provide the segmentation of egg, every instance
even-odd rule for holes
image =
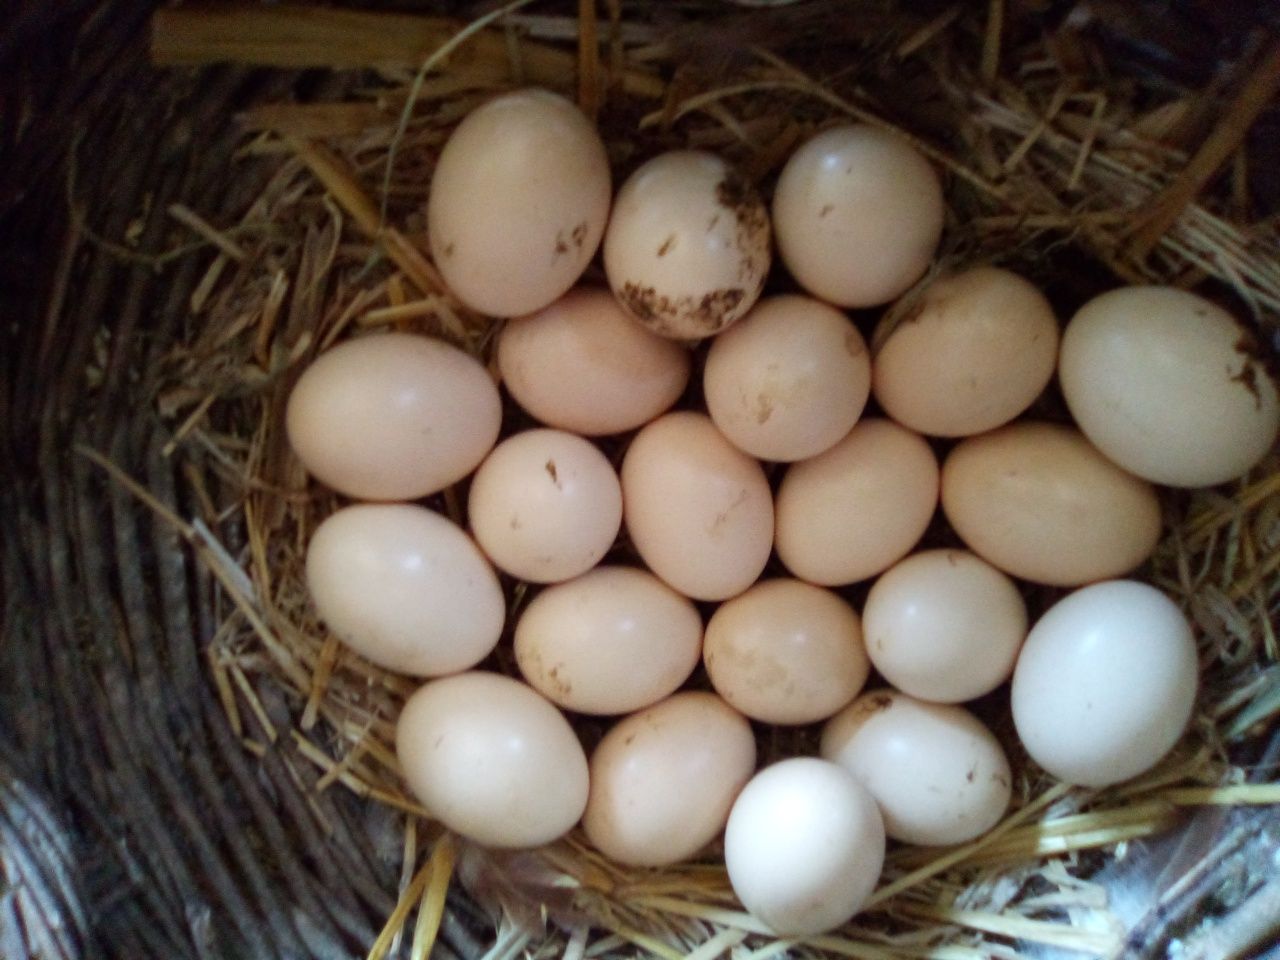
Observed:
[[[664,415],[640,430],[625,455],[621,471],[625,524],[633,544],[647,566],[674,589],[696,600],[722,600],[742,592],[758,578],[769,558],[774,520],[771,492],[763,470],[757,462],[731,445],[704,414],[682,411]]]
[[[735,894],[746,909],[780,937],[807,937],[829,932],[849,921],[869,898],[879,878],[885,854],[885,830],[874,799],[851,774],[835,763],[801,756],[777,762],[757,773],[740,793],[731,810],[724,840],[726,868]]]
[[[628,312],[653,332],[675,339],[699,339],[721,332],[745,314],[759,297],[770,265],[770,229],[766,208],[753,188],[720,157],[704,151],[673,151],[657,156],[637,169],[619,190],[604,239],[603,260],[609,285]]]
[[[936,458],[926,442],[915,433],[883,418],[862,418],[839,444],[819,456],[789,466],[776,499],[776,547],[781,561],[794,576],[825,586],[847,584],[877,575],[907,554],[926,531],[938,502],[939,472]]]
[[[648,867],[664,866],[689,859],[717,837],[724,828],[733,801],[754,772],[756,752],[755,740],[749,722],[712,693],[685,691],[621,721],[606,734],[590,758],[590,794],[583,820],[584,833],[596,848],[617,863]]]
[[[1110,462],[1074,428],[1027,420],[960,442],[948,455],[942,471],[942,506],[954,530],[975,553],[1011,575],[1040,583],[1068,587],[1123,574],[1143,563],[1153,551],[1161,534],[1161,510],[1153,487]]]
[[[456,483],[473,470],[495,444],[501,424],[501,401],[496,387],[481,363],[440,339],[388,332],[347,341],[324,352],[304,371],[289,396],[285,423],[290,444],[302,463],[317,479],[341,493],[367,500],[408,500],[423,497]]]
[[[1059,335],[1055,314],[1040,290],[1018,275],[998,268],[980,267],[935,280],[902,313],[885,317],[894,324],[877,331],[874,361],[874,394],[890,418],[927,435],[954,437],[975,434],[1001,426],[1026,410],[1052,380],[1057,358]]]
[[[1094,584],[1075,591],[1050,608],[1033,627],[1019,657],[1012,684],[1013,717],[1019,738],[1032,758],[1054,776],[1069,783],[1098,788],[1130,779],[1154,767],[1174,746],[1189,722],[1195,701],[1198,673],[1197,653],[1191,626],[1176,604],[1155,588],[1137,581],[1118,580]]]
[[[1069,407],[1080,428],[1103,453],[1126,470],[1151,481],[1177,487],[1202,487],[1222,483],[1244,475],[1271,450],[1280,427],[1280,398],[1251,335],[1226,310],[1190,292],[1168,287],[1129,287],[1110,291],[1086,303],[1069,322],[1063,337],[1058,376]]]
[[[519,579],[541,583],[558,582],[578,576],[595,566],[610,549],[621,527],[622,497],[618,476],[606,457],[591,442],[570,433],[549,429],[535,429],[512,435],[497,446],[476,471],[469,491],[468,514],[476,540],[495,565]]]
[[[986,694],[1008,679],[1028,630],[1027,608],[1015,584],[1008,576],[968,551],[944,549],[918,552],[897,563],[877,579],[868,594],[863,610],[862,623],[869,660],[891,685],[922,700],[949,703],[971,700]]]
[[[577,282],[599,246],[610,207],[611,177],[606,151],[596,129],[571,101],[544,89],[524,89],[495,97],[468,114],[444,144],[432,176],[427,209],[427,225],[432,258],[450,290],[466,305],[484,314],[509,318],[539,310],[556,300]]]
[[[405,504],[356,504],[337,511],[315,529],[306,552],[305,579],[319,617],[340,640],[367,659],[390,670],[421,676],[441,675],[469,669],[489,654],[497,643],[505,621],[505,600],[495,573],[469,536],[447,519],[423,507]]]
[[[588,436],[615,434],[638,428],[667,410],[681,396],[690,378],[690,353],[680,344],[653,334],[627,316],[609,290],[579,287],[539,312],[506,323],[497,339],[496,358],[503,382],[520,407],[547,425]]]
[[[561,707],[587,714],[626,714],[650,705],[673,693],[690,675],[700,660],[703,631],[701,618],[693,603],[644,570],[617,566],[601,566],[573,580],[544,589],[526,607],[515,627],[514,648],[521,673],[534,688]]]
[[[584,751],[566,718],[551,704],[526,685],[504,676],[475,671],[428,682],[407,700],[396,726],[396,753],[406,782],[433,818],[451,830],[482,845],[499,848],[532,848],[551,842],[569,831],[584,813],[588,795],[588,765]]]
[[[764,580],[724,603],[713,613],[706,630],[702,656],[712,685],[729,704],[753,719],[776,724],[804,724],[826,719],[851,701],[864,684],[870,670],[859,617],[848,603],[829,590],[793,579]]]
[[[763,299],[741,321],[715,338],[708,354],[702,383],[709,414],[722,433],[742,450],[763,460],[794,461],[821,454],[843,438],[858,420],[870,392],[871,366],[866,344],[856,327],[838,310],[811,297],[784,295]]]
[[[780,258],[800,286],[813,295],[841,307],[867,307],[885,303],[899,296],[922,276],[932,260],[942,232],[945,211],[941,183],[927,160],[901,135],[866,125],[843,125],[819,133],[794,152],[780,172],[773,199],[772,215]]]
[[[820,749],[821,755],[848,770],[872,794],[880,810],[888,838],[923,846],[953,845],[967,842],[985,833],[1003,817],[1011,798],[1012,775],[1006,755],[992,733],[973,715],[959,706],[923,702],[896,691],[882,690],[866,693],[824,726]]]

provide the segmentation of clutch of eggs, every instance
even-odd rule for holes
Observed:
[[[366,334],[324,351],[295,381],[284,420],[294,453],[317,480],[350,499],[313,532],[305,574],[318,617],[349,649],[386,669],[428,679],[402,710],[395,739],[406,782],[432,816],[457,833],[491,847],[537,847],[580,825],[596,848],[624,865],[659,866],[702,855],[721,834],[729,878],[743,905],[781,936],[818,934],[847,922],[875,888],[887,843],[964,844],[997,824],[1010,802],[1013,781],[1004,747],[965,703],[1011,683],[1012,721],[1026,753],[1054,777],[1090,787],[1117,783],[1154,767],[1178,741],[1193,711],[1197,680],[1194,634],[1184,614],[1159,591],[1128,577],[1148,559],[1162,531],[1159,488],[1223,483],[1246,474],[1272,450],[1280,420],[1278,392],[1248,334],[1224,309],[1189,292],[1152,286],[1117,289],[1084,304],[1064,326],[1034,284],[1010,271],[982,265],[925,279],[946,221],[943,187],[931,165],[903,138],[858,124],[818,132],[787,160],[769,198],[715,154],[682,150],[648,158],[612,196],[612,174],[598,133],[570,101],[542,89],[499,95],[463,120],[438,154],[427,207],[430,253],[452,296],[475,313],[502,318],[492,369],[518,415],[499,443],[504,399],[488,367],[442,339],[405,333]],[[756,725],[823,724],[811,758],[782,759],[757,772]],[[620,718],[588,756],[564,712]],[[1026,416],[1056,377],[1074,424]],[[1064,596],[1032,623],[1018,581],[1058,588]],[[512,636],[519,681],[483,668],[502,636]],[[868,337],[844,310],[890,304]],[[434,508],[448,487],[467,508],[465,528]],[[925,531],[944,521],[951,545],[921,551]],[[608,287],[580,282],[598,251]],[[871,583],[860,611],[840,591],[852,583]],[[885,686],[863,691],[874,669]]]

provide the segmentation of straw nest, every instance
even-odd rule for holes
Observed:
[[[542,851],[496,856],[442,834],[404,790],[391,743],[397,708],[414,685],[351,656],[314,620],[300,570],[308,535],[337,502],[307,479],[283,438],[282,410],[291,382],[316,353],[349,334],[379,326],[441,335],[487,361],[496,326],[451,297],[425,254],[423,206],[435,156],[455,123],[496,90],[537,83],[571,94],[599,123],[620,176],[657,151],[686,144],[723,152],[766,190],[790,149],[822,123],[851,119],[891,127],[909,138],[945,172],[950,209],[943,263],[1000,262],[1041,284],[1064,317],[1091,294],[1120,282],[1169,282],[1206,291],[1252,323],[1271,354],[1280,328],[1280,241],[1274,143],[1250,133],[1280,87],[1280,43],[1266,29],[1234,34],[1210,56],[1176,62],[1188,25],[1177,21],[1135,28],[1112,3],[1077,4],[1065,18],[1042,3],[939,4],[768,2],[553,6],[525,0],[472,20],[266,7],[160,11],[153,24],[152,57],[163,66],[235,61],[280,69],[329,67],[300,85],[260,82],[237,108],[232,151],[208,163],[201,193],[102,222],[84,195],[107,188],[95,159],[73,148],[63,188],[75,241],[59,273],[64,301],[80,249],[178,290],[163,307],[174,318],[140,369],[121,369],[106,335],[82,349],[79,390],[94,404],[118,408],[108,388],[132,383],[123,420],[142,424],[127,443],[108,431],[71,430],[75,482],[95,484],[118,517],[139,503],[158,520],[150,564],[182,546],[196,561],[184,575],[211,599],[162,648],[200,675],[219,748],[203,776],[236,779],[251,804],[285,805],[274,832],[245,827],[246,855],[280,870],[298,910],[359,939],[360,922],[320,918],[373,909],[384,923],[367,956],[477,955],[719,957],[904,957],[1161,956],[1179,938],[1188,957],[1245,956],[1273,933],[1279,892],[1266,870],[1280,839],[1266,806],[1280,801],[1267,735],[1280,708],[1280,473],[1276,456],[1231,487],[1164,495],[1167,535],[1143,575],[1179,601],[1197,624],[1204,681],[1195,722],[1174,755],[1142,780],[1104,791],[1063,788],[1019,754],[1000,698],[978,705],[1010,749],[1017,774],[1014,807],[994,831],[961,849],[893,849],[872,904],[840,933],[797,944],[776,941],[736,905],[717,860],[641,872],[607,863],[577,835]],[[327,803],[345,791],[381,831],[384,891],[350,897],[343,869],[316,865],[348,833]],[[149,585],[106,585],[101,617],[135,640]],[[234,870],[212,900],[252,915]],[[762,744],[770,757],[812,747],[804,730]],[[461,497],[449,490],[431,504],[461,522]],[[198,154],[204,117],[190,117],[184,149]],[[203,71],[195,79],[229,84],[244,75]],[[1034,612],[1057,596],[1040,589],[1028,594]],[[74,565],[113,562],[73,548]],[[307,844],[309,853],[293,866],[281,851]],[[163,672],[143,694],[165,701]],[[510,592],[513,618],[526,597],[518,583]],[[146,651],[121,649],[129,671]],[[493,667],[514,669],[500,648]],[[319,876],[295,883],[289,868]],[[179,837],[196,829],[179,815]]]

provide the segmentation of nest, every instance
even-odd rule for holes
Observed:
[[[1280,168],[1275,165],[1280,48],[1275,32],[1186,3],[1140,23],[1126,4],[822,2],[534,5],[518,0],[477,18],[265,6],[158,10],[150,27],[152,67],[142,62],[142,14],[76,4],[64,24],[28,10],[8,35],[67,29],[68,87],[40,88],[58,57],[0,49],[26,97],[24,118],[7,129],[0,232],[28,243],[9,252],[3,280],[24,298],[8,317],[0,418],[11,474],[0,489],[6,599],[0,660],[0,953],[7,957],[170,956],[563,956],[940,958],[1164,955],[1178,939],[1188,957],[1248,956],[1274,935],[1280,887],[1268,874],[1277,847],[1274,718],[1280,711],[1280,458],[1274,455],[1239,484],[1163,496],[1167,535],[1142,575],[1178,600],[1198,627],[1203,684],[1195,722],[1175,753],[1143,779],[1101,791],[1058,786],[1016,750],[1012,812],[989,834],[956,850],[893,849],[869,907],[841,932],[798,944],[775,940],[737,905],[715,858],[661,870],[628,870],[603,860],[578,834],[539,852],[495,855],[444,834],[404,790],[391,743],[396,710],[416,684],[358,660],[317,624],[301,578],[307,537],[337,502],[308,481],[283,438],[283,406],[293,380],[319,351],[359,329],[381,327],[440,335],[488,361],[496,326],[455,301],[426,257],[423,206],[434,160],[454,124],[495,91],[536,83],[571,95],[599,122],[618,179],[661,150],[692,145],[723,153],[766,191],[791,148],[824,123],[853,120],[893,128],[946,173],[949,214],[942,264],[997,262],[1039,283],[1062,315],[1117,282],[1177,283],[1222,301],[1253,326],[1266,353],[1280,348]],[[811,749],[813,730],[762,742],[766,758]],[[1013,748],[1006,707],[993,698],[977,707]],[[463,522],[458,491],[445,491],[431,506]],[[1039,589],[1028,596],[1035,614],[1060,594]],[[489,665],[513,673],[508,644]],[[512,624],[526,593],[510,588]]]

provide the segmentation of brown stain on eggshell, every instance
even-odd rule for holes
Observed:
[[[726,326],[726,319],[747,294],[744,290],[736,287],[716,290],[699,297],[688,296],[670,297],[660,294],[651,286],[642,287],[632,282],[623,283],[618,296],[627,309],[643,324],[661,335],[676,338],[695,339],[714,335]]]

